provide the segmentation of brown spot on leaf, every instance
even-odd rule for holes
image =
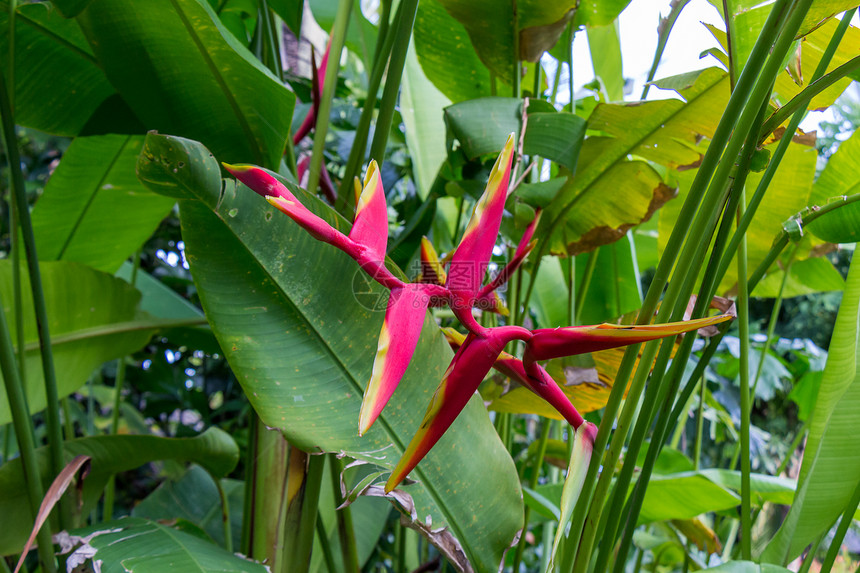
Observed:
[[[615,228],[608,226],[599,226],[592,229],[581,236],[579,240],[568,244],[567,251],[569,255],[576,255],[593,251],[598,247],[612,243],[623,237],[629,229],[643,222],[648,221],[657,209],[676,196],[678,190],[661,182],[654,190],[647,211],[639,221],[623,224],[619,227]]]

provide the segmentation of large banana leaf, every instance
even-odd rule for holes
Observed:
[[[238,573],[265,573],[269,569],[261,564],[231,553],[201,537],[193,529],[187,532],[169,525],[140,518],[127,518],[121,520],[111,521],[71,532],[74,540],[82,537],[87,539],[87,543],[82,547],[80,555],[102,562],[99,570],[104,573],[124,573],[130,571],[141,573],[161,573],[165,571],[181,571],[185,573],[220,573],[228,571]],[[88,558],[80,562],[89,562]]]
[[[64,19],[57,10],[49,9],[43,4],[23,4],[18,2],[15,24],[15,119],[17,123],[51,133],[69,136],[78,134],[98,107],[115,91],[101,69],[76,21]],[[9,0],[0,0],[0,27],[5,33],[0,34],[0,52],[8,54],[10,35],[8,31]],[[11,78],[7,57],[2,57],[0,63],[7,81]]]
[[[249,190],[228,182],[222,192],[219,166],[199,143],[150,133],[137,172],[152,189],[184,196],[180,208],[188,258],[208,319],[240,383],[264,424],[280,429],[293,444],[309,451],[339,452],[392,469],[415,430],[452,354],[432,320],[428,318],[410,367],[383,415],[362,439],[356,435],[361,396],[369,377],[384,313],[372,310],[388,294],[369,282],[349,257],[313,238]],[[521,492],[513,463],[501,444],[479,399],[472,400],[454,425],[412,474],[415,484],[404,486],[396,502],[414,526],[441,531],[435,541],[462,559],[464,553],[477,571],[495,571],[522,524]],[[345,230],[348,224],[310,195],[294,188],[297,197],[331,224]]]
[[[90,471],[83,483],[80,515],[85,515],[95,507],[109,478],[118,472],[130,470],[155,460],[175,460],[196,462],[216,477],[223,477],[234,469],[239,459],[239,450],[232,438],[220,429],[214,427],[193,438],[165,438],[153,436],[141,436],[121,435],[89,437],[66,441],[63,445],[65,459],[69,460],[78,455],[86,455],[92,458]],[[33,523],[20,458],[16,458],[0,467],[0,513],[4,520],[4,527],[0,529],[0,555],[9,555],[20,551],[26,541]],[[46,490],[54,478],[50,471],[47,447],[42,447],[37,452],[41,478]]]
[[[828,357],[810,424],[810,431],[798,480],[798,487],[790,510],[784,522],[762,555],[763,560],[784,565],[801,553],[804,548],[829,529],[848,504],[860,479],[860,442],[856,435],[857,413],[860,409],[860,302],[860,264],[855,257],[850,269],[841,305],[828,352]]]
[[[60,397],[66,396],[84,384],[94,369],[106,361],[127,355],[139,349],[149,340],[158,325],[144,320],[136,321],[136,307],[141,295],[124,281],[77,263],[59,261],[41,263],[40,268],[47,309]],[[27,273],[23,272],[23,280],[26,354],[26,381],[27,399],[31,412],[38,412],[45,407],[44,383],[34,314]],[[0,294],[7,316],[12,316],[13,308],[12,269],[10,261],[1,261],[0,266]],[[4,389],[0,391],[0,424],[10,422],[11,416]],[[14,321],[10,320],[12,339],[16,340]]]
[[[161,483],[155,490],[134,506],[130,516],[156,520],[185,519],[201,528],[217,543],[223,546],[225,540],[222,508],[220,495],[212,476],[200,466],[192,465],[181,477],[168,479]],[[232,540],[241,540],[245,485],[243,481],[227,478],[219,480],[230,508],[230,519]]]
[[[250,161],[270,167],[278,167],[289,130],[295,96],[225,29],[206,0],[153,0],[143,3],[132,0],[95,0],[77,18],[105,74],[147,128],[186,135],[202,141],[224,161]]]
[[[479,58],[468,40],[468,35],[463,25],[451,16],[438,0],[424,0],[419,3],[414,29],[414,38],[417,57],[426,76],[446,97],[455,102],[468,100],[489,95],[491,91],[491,80],[489,71]]]
[[[672,168],[696,163],[701,153],[694,147],[700,137],[710,137],[725,106],[729,93],[728,76],[721,70],[710,68],[702,71],[660,81],[659,86],[676,90],[686,101],[676,99],[629,104],[600,104],[587,120],[589,129],[599,130],[603,135],[589,137],[582,146],[576,175],[558,193],[542,219],[540,233],[552,233],[549,237],[551,252],[577,254],[617,240],[632,226],[651,217],[654,211],[671,198],[674,192],[648,162],[630,157],[642,158]]]
[[[134,169],[143,141],[143,136],[107,135],[76,138],[69,147],[45,188],[44,192],[33,211],[33,223],[40,260],[65,260],[79,262],[112,274],[148,238],[171,209],[176,201],[153,193],[144,187],[135,176]]]
[[[823,171],[813,187],[809,202],[810,205],[822,206],[835,197],[860,193],[860,179],[856,176],[860,169],[860,136],[856,130],[851,137],[840,144],[837,150],[828,161]],[[860,241],[860,204],[854,203],[842,207],[821,218],[810,225],[810,232],[827,241],[848,243]]]

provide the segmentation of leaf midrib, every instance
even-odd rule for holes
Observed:
[[[128,135],[119,147],[113,157],[107,165],[94,189],[73,225],[62,246],[55,260],[62,260],[65,253],[71,243],[75,237],[88,212],[117,162],[125,150],[133,135]]]
[[[256,155],[255,162],[262,165],[267,164],[250,126],[235,97],[227,85],[226,81],[194,28],[189,21],[183,9],[179,5],[177,0],[170,0],[189,37],[193,42],[199,53],[231,108],[239,125],[246,137],[250,148]]]

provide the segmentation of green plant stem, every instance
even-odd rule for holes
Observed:
[[[336,510],[337,527],[339,536],[344,568],[347,573],[358,573],[360,569],[350,506],[346,506]],[[341,497],[340,476],[343,470],[343,462],[333,454],[329,458],[333,493],[337,506],[346,501]]]
[[[689,358],[694,337],[686,336],[673,360],[672,370],[666,383],[662,379],[672,350],[664,344],[653,369],[651,385],[662,384],[656,399],[649,400],[646,394],[644,415],[637,424],[627,457],[631,461],[625,464],[616,484],[608,533],[604,534],[605,543],[598,558],[598,564],[607,562],[609,546],[614,538],[621,516],[621,509],[636,457],[658,406],[663,408],[646,457],[646,461],[631,500],[631,511],[626,513],[628,521],[616,561],[616,568],[625,562],[635,524],[650,474],[663,443],[671,421],[677,420],[690,395],[686,394],[672,410],[672,400],[680,384],[684,365]],[[688,242],[681,254],[678,269],[699,269],[703,261],[721,209],[702,207],[693,225],[699,232],[691,232],[691,236],[709,239]],[[737,190],[742,189],[755,147],[755,130],[747,135],[735,178],[722,180],[724,187],[717,197],[711,197],[712,203],[721,204],[726,201],[726,194],[732,190],[725,213],[731,213],[739,204],[742,198]],[[657,318],[658,322],[680,319],[699,273],[689,271],[683,280],[674,280],[670,283]],[[653,360],[656,344],[649,343],[643,352],[639,367],[631,385],[630,394],[637,396],[648,373],[647,367]],[[729,222],[724,219],[713,248],[711,261],[705,274],[705,282],[701,290],[707,293],[713,284],[713,279],[708,283],[711,268],[716,262],[728,236]],[[693,317],[703,316],[711,296],[699,295],[693,311]],[[753,122],[746,124],[747,131],[761,124],[766,105],[761,104]],[[620,453],[620,440],[613,439],[613,448]],[[691,393],[696,378],[688,384]],[[670,410],[676,415],[670,416]]]
[[[116,373],[111,415],[111,423],[109,431],[111,435],[117,435],[119,428],[120,409],[122,398],[122,391],[124,384],[127,367],[125,357],[117,359]],[[112,475],[105,489],[103,512],[105,519],[111,519],[113,515],[115,499],[115,476]],[[135,288],[137,275],[140,265],[140,250],[134,253],[130,285]],[[220,485],[215,479],[220,491]]]
[[[747,282],[742,279],[747,276],[747,249],[745,235],[740,242],[738,253],[738,274],[741,278],[738,282],[738,294],[736,302],[737,309],[740,347],[739,367],[740,371],[741,448],[741,551],[743,559],[751,560],[751,499],[750,476],[751,469],[750,456],[750,419],[751,409],[749,367],[750,344],[749,335],[749,294]],[[743,213],[742,205],[737,212],[739,221]],[[741,205],[746,203],[742,200]]]
[[[790,461],[792,456],[799,446],[806,432],[806,429],[810,421],[808,420],[798,428],[796,435],[789,449],[788,454],[782,461],[774,474],[776,476],[780,476],[786,469]]]
[[[47,427],[51,474],[57,476],[63,468],[62,446],[63,442],[59,411],[59,401],[47,314],[33,229],[26,197],[26,193],[9,97],[9,89],[0,71],[0,115],[2,119],[3,139],[6,147],[15,199],[19,207],[18,216],[24,242],[41,352],[46,400],[45,418]],[[61,528],[65,528],[62,512],[58,512]]]
[[[807,100],[807,106],[797,109],[789,122],[785,132],[773,154],[765,171],[751,199],[724,255],[717,273],[717,283],[724,277],[738,247],[741,237],[744,236],[775,174],[777,169],[791,142],[792,136],[796,131],[805,114],[808,104]],[[812,75],[813,82],[822,76],[847,29],[855,9],[845,13]],[[766,133],[766,127],[762,131]]]
[[[384,162],[385,151],[395,111],[402,75],[415,18],[417,12],[418,0],[402,0],[403,10],[398,20],[384,89],[370,152],[370,157],[380,165]]]
[[[817,219],[837,209],[854,203],[860,201],[860,193],[839,197],[822,206],[816,206],[813,208],[808,208],[794,216],[801,228],[810,224]],[[750,283],[757,284],[788,244],[790,239],[787,231],[783,230],[777,237],[768,253],[764,259],[750,276]]]
[[[673,0],[670,4],[670,9],[669,13],[666,17],[662,18],[658,26],[658,41],[653,60],[646,79],[640,99],[645,100],[646,98],[660,62],[668,40],[670,33],[682,11],[691,0]]]
[[[318,516],[316,523],[316,527],[317,539],[319,540],[321,552],[325,562],[327,571],[339,571],[335,564],[331,548],[321,517]]]
[[[860,68],[860,55],[855,57],[814,81],[778,110],[766,121],[762,128],[761,137],[762,141],[797,110],[807,107],[811,99],[832,85]]]
[[[60,401],[63,414],[63,427],[64,439],[69,440],[74,439],[75,435],[74,428],[74,424],[72,419],[71,410],[68,397],[63,397]]]
[[[567,308],[568,324],[576,325],[576,313],[579,307],[575,303],[576,296],[578,293],[576,287],[575,275],[576,271],[576,257],[572,256],[568,258],[567,271],[566,275],[568,291],[568,301]]]
[[[696,416],[696,432],[693,451],[694,451],[694,469],[698,471],[701,465],[701,457],[703,436],[704,414],[704,406],[705,394],[707,383],[706,378],[703,374],[700,378],[699,389],[699,401]]]
[[[530,478],[529,487],[533,490],[537,487],[541,469],[546,451],[548,438],[551,425],[551,419],[542,418],[541,432],[538,443],[538,450],[534,459],[533,472]],[[523,532],[518,543],[514,559],[513,567],[513,571],[519,571],[526,542],[526,533],[528,526],[531,511],[531,507],[526,505],[524,511],[524,519]]]
[[[512,97],[521,99],[522,95],[521,81],[522,77],[522,63],[520,57],[519,17],[517,0],[510,0],[512,8],[513,51],[512,74]]]
[[[791,267],[796,257],[799,247],[799,243],[795,245],[790,254],[784,270],[784,274],[777,294],[769,320],[765,344],[762,349],[761,354],[753,380],[750,396],[750,400],[754,403],[756,391],[767,355],[774,338],[776,325],[778,318],[785,289],[790,273]]]
[[[580,324],[582,311],[584,307],[584,302],[596,267],[596,263],[598,258],[599,248],[588,254],[588,258],[583,273],[583,278],[576,293],[575,310],[574,320],[573,324]]]
[[[213,480],[217,489],[219,496],[221,508],[221,516],[224,539],[224,548],[231,553],[233,552],[233,547],[231,523],[229,502],[220,479],[215,476],[210,474],[210,476]]]
[[[686,422],[686,418],[689,417],[689,412],[693,404],[693,396],[691,392],[689,397],[685,402],[681,414],[682,414],[677,423],[672,438],[669,443],[669,446],[673,449],[679,449],[680,442],[685,432]]]
[[[44,492],[38,465],[32,424],[24,390],[17,368],[5,311],[0,303],[0,366],[19,449],[31,512],[34,519],[38,513]],[[43,569],[51,573],[56,572],[53,554],[49,520],[38,533],[38,550]]]
[[[840,521],[821,567],[820,571],[831,571],[836,558],[848,529],[852,522],[855,513],[860,503],[860,483],[858,483],[853,495],[841,517]]]
[[[340,65],[340,61],[353,4],[352,0],[339,0],[330,42],[328,63],[314,129],[314,140],[309,170],[308,190],[315,194],[318,187],[323,160],[323,155],[330,117],[332,102],[335,91]]]
[[[357,127],[353,145],[348,158],[343,179],[338,193],[337,210],[344,215],[351,210],[354,200],[351,190],[354,178],[358,175],[365,156],[370,128],[380,85],[390,57],[396,35],[396,30],[390,30],[390,26],[386,25],[384,44],[376,56],[368,84],[367,98],[361,113]],[[393,20],[396,24],[402,18],[404,3],[400,2]],[[380,29],[380,36],[384,33]]]
[[[382,53],[386,38],[387,38],[390,25],[390,18],[391,14],[392,0],[381,0],[381,7],[382,11],[380,15],[377,33],[377,40],[374,48],[373,61],[375,67]]]
[[[9,233],[9,256],[12,266],[13,297],[14,309],[14,322],[16,329],[16,348],[18,363],[22,384],[26,387],[26,356],[22,350],[25,346],[25,336],[20,257],[20,242],[18,206],[15,193],[10,192],[9,203],[10,210]],[[17,0],[10,0],[8,7],[8,62],[7,66],[9,93],[8,91],[9,108],[14,117],[15,103],[15,61]]]
[[[569,75],[568,82],[570,105],[570,112],[575,113],[576,108],[575,104],[576,100],[574,90],[574,57],[573,44],[576,30],[573,17],[568,25],[568,35],[567,39],[568,53],[567,52],[568,60],[568,65]],[[528,302],[528,296],[525,301]]]
[[[826,533],[826,531],[816,539],[809,549],[797,573],[808,573],[814,560],[820,545]],[[829,571],[825,569],[821,569],[821,571]]]

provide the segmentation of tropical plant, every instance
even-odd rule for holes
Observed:
[[[849,135],[852,104],[843,98],[819,157],[814,136],[798,129],[807,109],[831,108],[859,73],[860,31],[850,25],[857,2],[782,0],[761,4],[723,1],[711,67],[657,80],[662,52],[687,1],[674,1],[658,29],[657,53],[641,98],[624,93],[617,22],[628,2],[464,2],[457,0],[383,0],[373,7],[346,0],[58,0],[23,3],[0,1],[0,101],[10,214],[0,269],[0,365],[3,377],[0,547],[3,565],[50,571],[98,562],[105,571],[360,571],[454,568],[464,571],[782,571],[789,567],[832,569],[857,557],[842,547],[860,501],[860,447],[851,435],[860,396],[860,270],[850,261],[860,224],[857,135]],[[597,81],[576,94],[572,42],[585,33]],[[836,319],[828,346],[821,350],[831,325],[810,310],[827,307]],[[783,310],[811,331],[782,329]],[[670,99],[646,99],[659,87]]]

